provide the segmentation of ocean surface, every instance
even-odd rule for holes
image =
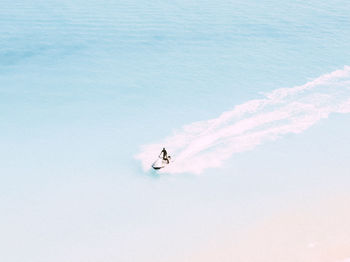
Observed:
[[[280,139],[234,155],[218,168],[208,168],[199,175],[187,171],[177,174],[160,174],[144,170],[137,156],[144,145],[158,142],[179,132],[183,126],[219,117],[222,113],[277,89],[302,85],[350,64],[350,2],[342,0],[326,1],[262,1],[252,0],[184,1],[36,0],[0,0],[0,224],[0,260],[9,262],[116,261],[251,261],[322,261],[341,262],[350,257],[349,211],[347,207],[349,196],[350,114],[332,114],[301,134],[290,134]]]

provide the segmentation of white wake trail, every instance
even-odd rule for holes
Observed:
[[[142,162],[144,170],[150,169],[153,161],[164,145],[170,154],[176,156],[176,161],[166,168],[166,173],[180,173],[187,172],[200,174],[204,169],[223,166],[224,161],[236,153],[250,150],[267,141],[272,141],[288,133],[300,133],[312,126],[323,118],[327,118],[332,113],[350,113],[350,66],[345,66],[344,68],[322,76],[301,86],[277,89],[267,94],[261,99],[252,100],[234,107],[233,110],[222,113],[218,118],[193,123],[185,126],[159,143],[141,146],[141,152],[135,157]]]

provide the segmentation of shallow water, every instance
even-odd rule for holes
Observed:
[[[334,115],[300,136],[291,135],[281,140],[235,156],[222,169],[211,169],[198,177],[191,174],[169,175],[145,174],[135,156],[142,145],[162,140],[183,125],[216,117],[226,110],[278,88],[298,86],[350,63],[350,3],[346,1],[115,1],[14,1],[2,0],[0,4],[0,177],[0,203],[4,210],[0,220],[0,244],[5,248],[0,254],[1,261],[202,261],[206,249],[222,239],[228,244],[232,236],[246,229],[259,234],[252,225],[283,210],[296,210],[304,203],[323,203],[320,195],[331,196],[348,188],[349,124],[349,115]],[[321,249],[335,253],[334,262],[348,255],[326,243]],[[342,238],[334,230],[318,242]],[[316,248],[307,261],[320,256]],[[324,224],[320,223],[316,232],[323,231]],[[293,220],[287,225],[294,225],[300,220]],[[341,208],[331,212],[342,214]],[[291,248],[302,255],[304,251]],[[329,211],[325,207],[321,216]],[[288,261],[284,256],[278,261]],[[297,245],[298,239],[290,245]],[[293,257],[286,251],[285,256]]]

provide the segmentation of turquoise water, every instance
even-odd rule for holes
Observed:
[[[207,170],[201,177],[187,174],[161,176],[143,171],[139,162],[134,157],[142,145],[161,140],[186,124],[215,117],[237,105],[278,88],[298,86],[350,63],[350,3],[346,1],[217,1],[2,1],[0,11],[0,176],[0,202],[5,214],[0,218],[1,246],[5,247],[0,257],[4,261],[181,261],[194,251],[199,252],[208,238],[228,228],[238,228],[260,219],[288,203],[307,194],[317,198],[318,191],[338,189],[350,184],[347,177],[349,150],[344,142],[348,140],[349,115],[335,115],[300,136],[291,136],[230,159],[224,168]]]

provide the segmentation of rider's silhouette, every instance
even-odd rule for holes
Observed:
[[[165,148],[163,148],[159,156],[160,157],[163,153],[163,157],[162,155],[163,160],[166,160],[168,164],[169,162],[169,160],[167,154],[167,150],[166,152]]]

